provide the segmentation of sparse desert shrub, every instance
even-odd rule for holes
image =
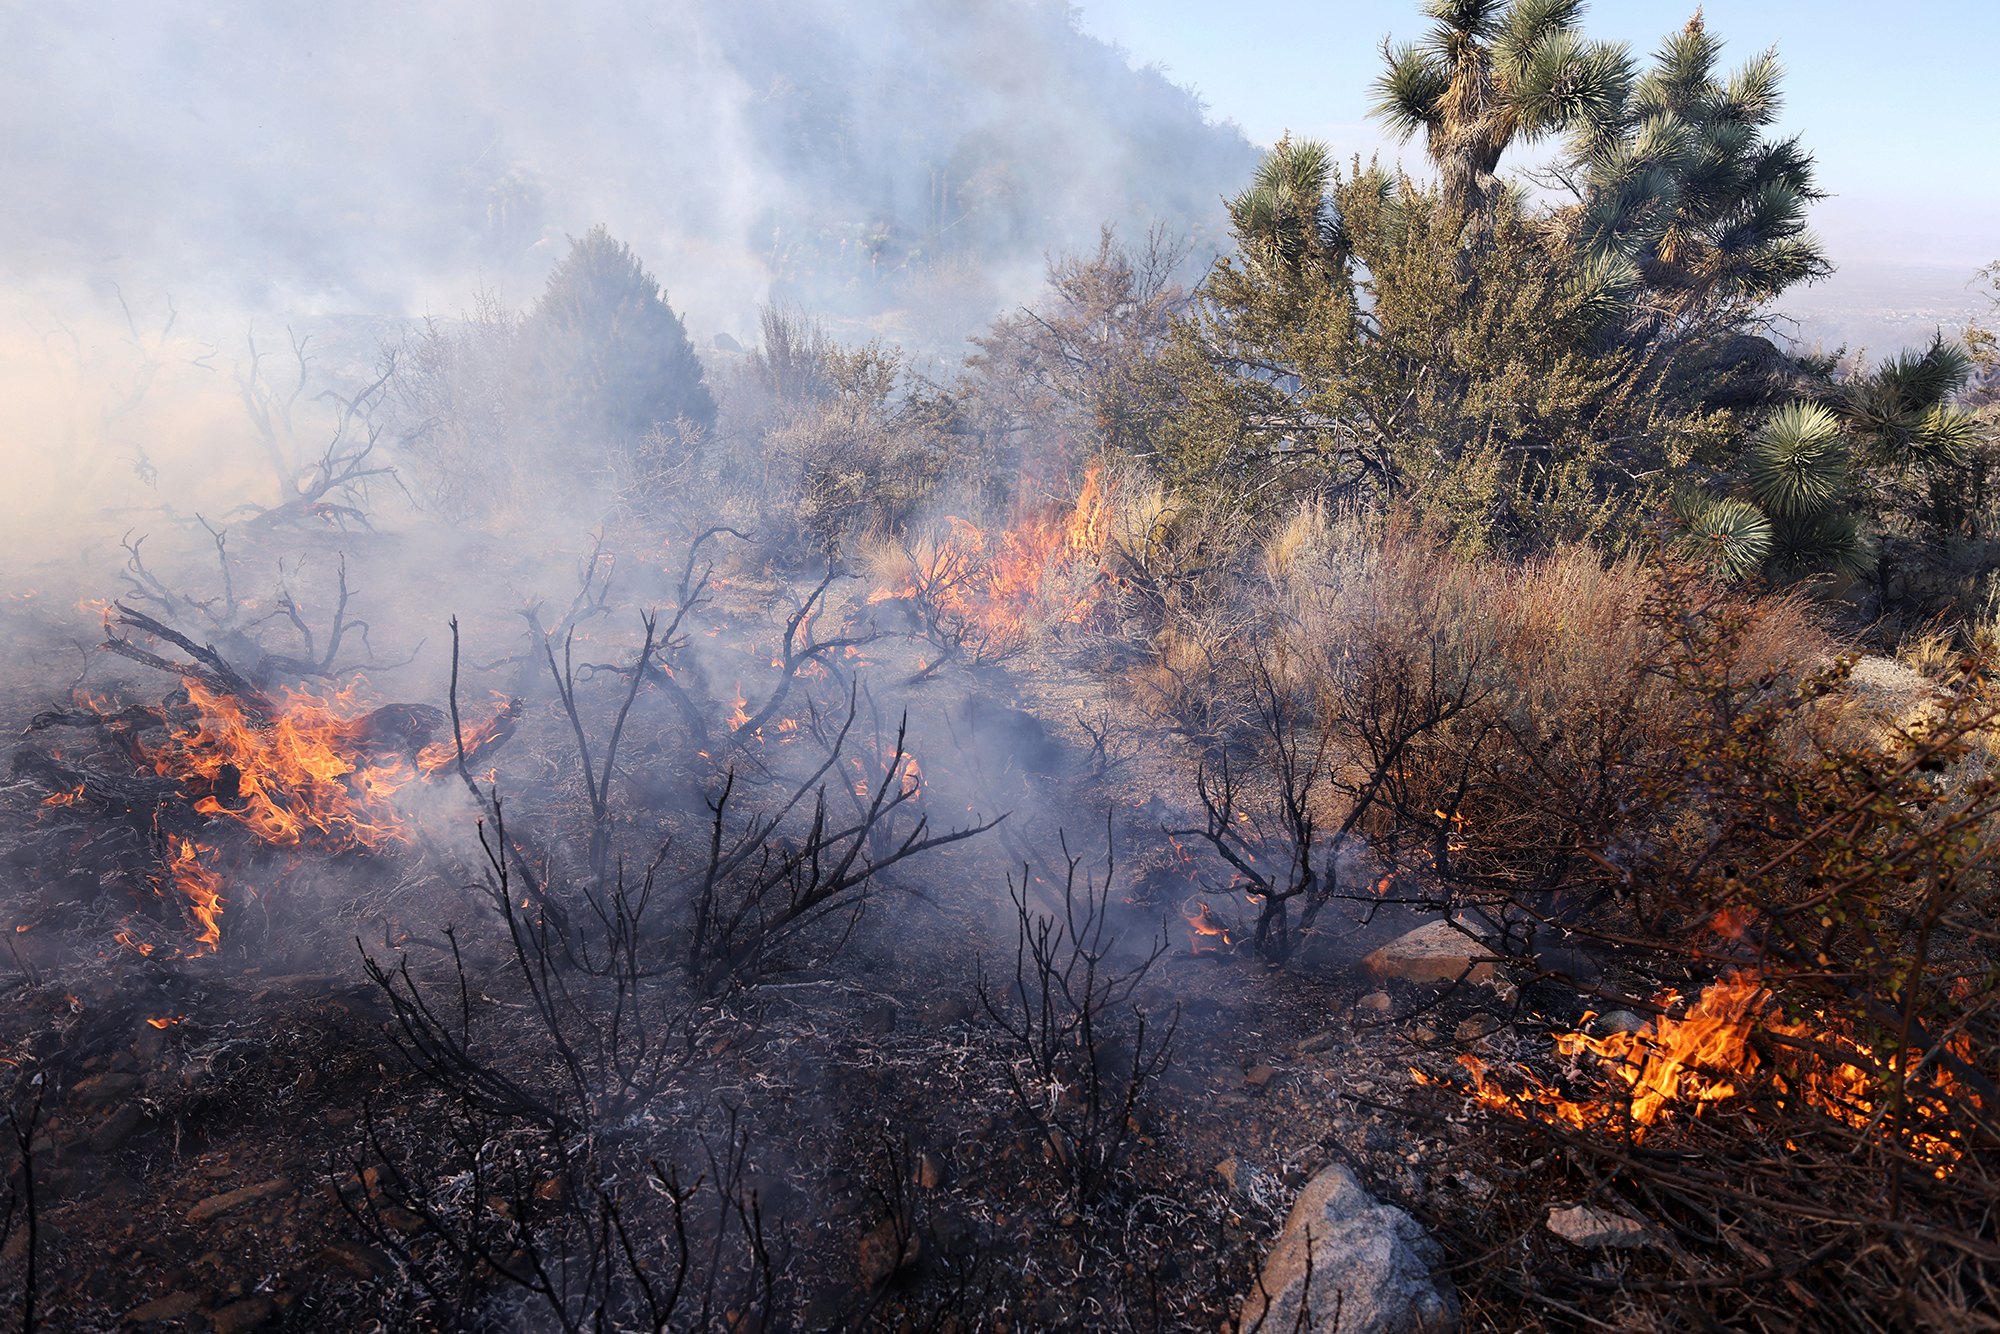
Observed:
[[[954,409],[913,376],[900,350],[875,341],[847,347],[834,340],[818,322],[794,310],[772,307],[762,312],[763,345],[724,382],[721,445],[726,456],[724,484],[756,506],[758,538],[770,560],[787,567],[829,550],[847,550],[905,532],[946,484],[961,483],[979,491],[984,472],[966,445],[976,438],[952,431]]]
[[[516,412],[510,374],[521,319],[488,290],[476,294],[472,309],[456,322],[428,318],[406,338],[391,389],[403,422],[399,449],[424,509],[448,521],[462,522],[502,515],[517,501],[515,490],[521,465],[513,444]]]
[[[1327,514],[1309,506],[1278,525],[1261,555],[1263,583],[1244,595],[1233,627],[1212,641],[1161,640],[1159,661],[1135,675],[1162,700],[1234,720],[1234,730],[1216,733],[1238,747],[1229,805],[1253,818],[1211,820],[1213,836],[1235,843],[1256,865],[1313,864],[1330,872],[1298,902],[1306,928],[1328,898],[1371,894],[1407,875],[1403,893],[1458,906],[1495,894],[1531,893],[1539,911],[1559,919],[1587,906],[1571,898],[1577,848],[1572,823],[1589,810],[1615,824],[1624,799],[1618,766],[1678,746],[1687,711],[1658,665],[1665,629],[1646,613],[1662,575],[1634,559],[1608,562],[1586,547],[1567,548],[1525,565],[1455,555],[1448,533],[1422,525]],[[1743,633],[1739,666],[1770,682],[1793,681],[1830,658],[1833,646],[1797,600],[1770,600]],[[1339,853],[1366,842],[1370,886],[1340,884],[1332,874]],[[1278,782],[1285,756],[1316,755],[1325,785]],[[1261,891],[1254,912],[1263,940],[1287,940],[1284,921],[1263,922],[1275,900]],[[1308,817],[1323,849],[1298,846]],[[1212,756],[1204,782],[1223,778]]]

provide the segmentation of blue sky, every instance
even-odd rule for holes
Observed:
[[[1893,5],[1787,0],[1713,0],[1704,7],[1709,29],[1727,42],[1722,61],[1730,66],[1774,45],[1787,70],[1783,133],[1799,133],[1820,164],[1820,185],[1834,195],[1816,208],[1813,220],[1836,261],[1851,266],[1897,265],[1966,270],[2000,257],[2000,137],[1992,126],[1999,101],[1992,61],[2000,50],[2000,0]],[[1415,0],[1235,0],[1085,0],[1081,16],[1083,29],[1126,47],[1136,64],[1157,63],[1208,101],[1212,117],[1235,120],[1259,144],[1271,143],[1286,130],[1328,141],[1343,152],[1395,151],[1365,117],[1382,37],[1415,40],[1429,27]],[[1592,37],[1627,41],[1643,56],[1692,14],[1693,4],[1601,0],[1586,11],[1583,28]],[[1421,147],[1402,149],[1413,168],[1422,166]]]

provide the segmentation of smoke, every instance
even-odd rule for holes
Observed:
[[[754,343],[759,303],[784,303],[822,314],[841,337],[879,335],[955,363],[966,335],[1035,290],[1047,251],[1087,246],[1107,220],[1134,235],[1159,222],[1196,241],[1189,266],[1203,266],[1225,232],[1219,197],[1240,187],[1257,155],[1236,126],[1209,124],[1196,97],[1079,30],[1068,7],[1040,0],[789,0],[452,4],[367,1],[335,7],[110,3],[10,7],[0,26],[14,75],[0,84],[9,208],[0,214],[0,446],[14,484],[4,504],[16,530],[90,513],[115,525],[149,509],[187,516],[275,501],[272,448],[245,410],[243,380],[286,391],[303,341],[311,386],[295,407],[292,468],[311,464],[310,435],[328,429],[323,387],[364,382],[380,349],[417,316],[455,317],[488,295],[517,310],[532,301],[572,237],[601,222],[642,257],[702,345],[721,334]]]
[[[971,334],[1037,292],[1051,251],[1094,250],[1104,223],[1136,242],[1156,225],[1190,241],[1185,277],[1206,266],[1227,233],[1221,200],[1248,179],[1257,154],[1236,126],[1211,124],[1195,96],[1077,29],[1070,9],[1040,0],[788,0],[454,4],[222,7],[113,1],[87,9],[14,7],[0,21],[18,76],[0,85],[11,208],[0,214],[0,453],[13,485],[0,497],[11,685],[39,708],[72,686],[152,699],[166,686],[94,649],[105,599],[127,597],[247,663],[264,651],[317,661],[349,587],[355,622],[333,671],[366,670],[365,698],[440,702],[454,677],[445,616],[464,618],[463,697],[480,708],[494,690],[548,705],[552,688],[539,629],[575,630],[593,709],[635,647],[638,607],[669,605],[686,544],[598,559],[594,533],[611,511],[601,476],[554,477],[551,451],[523,458],[525,505],[462,522],[423,491],[400,399],[369,419],[346,411],[395,347],[409,358],[435,328],[494,347],[453,353],[466,417],[527,395],[504,345],[574,238],[601,224],[636,252],[721,374],[729,345],[760,342],[759,307],[803,312],[847,343],[878,337],[951,367]],[[963,684],[903,690],[930,647],[875,645],[888,736],[908,696],[946,815],[998,802],[1046,816],[1009,740],[975,728]],[[717,597],[678,663],[703,704],[775,690],[770,644],[775,585]],[[403,471],[323,498],[346,513],[301,509],[316,463],[352,457],[387,422],[377,462]],[[667,753],[636,749],[624,762],[649,800],[701,808]],[[825,619],[867,639],[869,586],[842,580]],[[952,774],[954,719],[993,782]],[[521,430],[467,435],[468,476]],[[766,448],[748,421],[714,436],[710,451]],[[634,724],[664,734],[680,720],[650,695]],[[729,581],[768,573],[719,539]],[[653,490],[684,510],[704,503],[679,483]],[[1001,699],[996,716],[1034,722]]]
[[[1221,192],[1237,187],[1255,155],[1238,130],[1207,125],[1193,96],[1075,29],[1065,6],[1009,0],[950,5],[899,0],[759,0],[731,5],[593,0],[557,7],[512,0],[478,6],[363,2],[338,8],[121,4],[16,8],[0,30],[27,68],[0,91],[13,202],[0,228],[15,280],[55,273],[126,290],[168,289],[242,311],[412,313],[456,304],[477,280],[531,294],[569,236],[601,221],[644,256],[699,327],[748,332],[750,308],[775,292],[873,314],[903,295],[889,276],[969,264],[1007,280],[1046,248],[1084,240],[1101,221],[1163,220],[1212,234]]]

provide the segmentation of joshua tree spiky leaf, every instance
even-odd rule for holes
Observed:
[[[1338,175],[1330,152],[1324,144],[1313,140],[1292,141],[1289,136],[1274,147],[1261,164],[1250,188],[1227,204],[1250,261],[1277,277],[1297,282],[1312,278],[1325,280],[1345,256],[1345,239],[1331,205],[1330,193]]]
[[[1772,525],[1770,547],[1767,562],[1774,572],[1793,578],[1816,570],[1852,575],[1867,568],[1870,554],[1855,515],[1842,511],[1830,511],[1799,518],[1781,518]]]
[[[1725,499],[1689,504],[1690,512],[1684,520],[1690,544],[1721,578],[1738,579],[1762,565],[1772,550],[1773,527],[1766,515],[1754,505],[1740,500]]]
[[[1772,516],[1787,519],[1802,519],[1829,510],[1845,492],[1850,459],[1839,421],[1823,406],[1797,402],[1779,408],[1751,441],[1747,455],[1747,481],[1754,498]]]
[[[1852,429],[1864,438],[1868,453],[1883,466],[1937,468],[1959,463],[1978,428],[1973,418],[1949,407],[1949,400],[1965,385],[1973,365],[1963,349],[1936,336],[1924,352],[1906,351],[1882,363],[1874,374],[1850,384],[1838,407]]]
[[[1766,144],[1761,132],[1778,114],[1781,67],[1769,54],[1752,60],[1725,82],[1714,71],[1721,45],[1697,17],[1662,45],[1645,76],[1627,80],[1624,92],[1577,103],[1565,172],[1580,182],[1581,201],[1565,218],[1580,254],[1622,253],[1637,262],[1654,299],[1648,304],[1658,325],[1763,299],[1831,272],[1817,241],[1805,227],[1804,206],[1822,196],[1812,185],[1812,163],[1794,138]]]
[[[1437,24],[1422,43],[1383,48],[1385,70],[1372,87],[1377,99],[1371,112],[1402,140],[1424,130],[1427,151],[1440,171],[1444,210],[1489,225],[1503,186],[1495,174],[1500,156],[1515,139],[1529,140],[1595,118],[1610,117],[1624,100],[1633,73],[1623,45],[1585,41],[1574,32],[1583,4],[1574,0],[1432,0],[1423,9]]]

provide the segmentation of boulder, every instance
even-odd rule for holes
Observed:
[[[1363,960],[1363,968],[1377,980],[1398,979],[1415,983],[1452,983],[1460,979],[1504,991],[1508,981],[1497,965],[1484,959],[1490,953],[1480,942],[1444,920],[1430,922],[1378,948]]]
[[[1336,1164],[1322,1171],[1303,1188],[1265,1265],[1260,1282],[1245,1299],[1238,1334],[1303,1330],[1318,1334],[1442,1334],[1460,1329],[1461,1309],[1454,1289],[1441,1272],[1446,1260],[1441,1248],[1407,1212],[1369,1197],[1348,1167]]]

